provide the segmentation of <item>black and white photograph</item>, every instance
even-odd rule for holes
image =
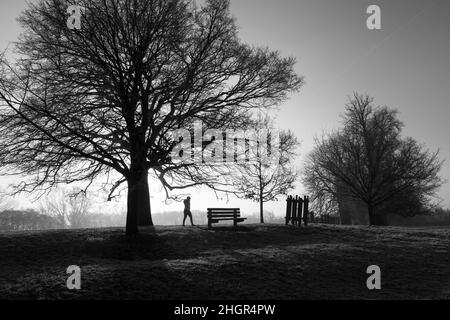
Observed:
[[[242,318],[285,319],[282,307],[294,307],[302,301],[450,300],[450,1],[444,0],[18,0],[0,0],[0,304],[13,301],[136,301],[161,310],[169,319]]]

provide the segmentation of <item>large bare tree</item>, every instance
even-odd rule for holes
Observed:
[[[315,148],[309,155],[304,171],[304,182],[311,192],[322,201],[326,198],[334,204],[340,196],[363,202],[367,207],[370,224],[375,225],[380,224],[380,219],[386,211],[385,204],[399,205],[403,203],[413,203],[407,198],[413,195],[417,206],[426,204],[434,197],[435,193],[442,184],[439,174],[442,164],[438,156],[438,152],[431,152],[411,138],[400,136],[403,125],[398,119],[396,111],[385,107],[374,106],[372,98],[366,95],[355,94],[346,106],[346,110],[343,116],[343,128],[316,140]]]
[[[214,187],[218,178],[211,173],[214,168],[193,163],[176,163],[170,158],[174,147],[178,142],[170,133],[174,130],[191,127],[194,121],[199,120],[207,127],[219,129],[245,129],[252,123],[250,119],[254,110],[274,106],[286,99],[288,94],[299,89],[304,81],[294,71],[295,58],[281,58],[279,53],[265,48],[256,48],[243,43],[238,39],[236,24],[229,10],[229,1],[207,0],[200,8],[186,0],[83,0],[77,1],[41,0],[24,11],[19,20],[25,30],[16,45],[18,57],[14,64],[2,59],[0,85],[0,164],[4,173],[31,177],[16,186],[14,192],[47,190],[60,183],[85,182],[88,187],[98,178],[109,178],[112,199],[124,184],[128,191],[127,235],[138,234],[138,225],[152,225],[148,181],[149,173],[159,179],[166,190],[171,191],[202,184]],[[79,28],[68,28],[68,7],[75,4],[82,7]]]

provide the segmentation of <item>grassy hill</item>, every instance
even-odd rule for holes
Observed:
[[[425,299],[450,299],[450,229],[418,229],[314,226],[302,229],[277,225],[249,225],[234,229],[230,227],[217,227],[211,231],[204,227],[158,227],[154,230],[144,230],[139,238],[132,240],[125,239],[123,229],[98,229],[12,233],[0,233],[0,299],[360,299]],[[66,270],[69,265],[79,265],[82,270],[82,290],[70,292],[66,287]],[[382,290],[374,292],[366,288],[367,266],[380,265],[382,272]]]

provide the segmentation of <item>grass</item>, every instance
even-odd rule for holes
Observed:
[[[323,226],[318,225],[300,229],[292,226],[272,225],[247,225],[235,229],[231,227],[219,227],[209,230],[205,227],[158,227],[142,231],[142,235],[132,240],[125,238],[123,229],[96,229],[6,233],[0,234],[0,299],[247,299],[450,299],[450,229],[417,229]],[[366,286],[366,268],[371,265],[379,265],[382,271],[382,291],[369,291]],[[66,286],[68,265],[79,265],[82,270],[82,290],[70,292]]]

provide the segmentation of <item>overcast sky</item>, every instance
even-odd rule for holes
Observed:
[[[405,124],[404,133],[423,143],[431,149],[440,149],[442,159],[450,159],[449,130],[450,110],[450,0],[423,1],[413,0],[379,1],[351,0],[232,0],[231,10],[240,28],[240,36],[246,42],[278,50],[284,55],[296,57],[298,61],[296,69],[299,74],[305,76],[306,84],[299,94],[294,95],[276,112],[278,126],[285,129],[292,129],[302,142],[297,166],[302,169],[302,157],[311,150],[314,135],[339,127],[339,114],[343,112],[348,96],[355,91],[373,96],[376,103],[398,109],[400,118]],[[0,48],[6,48],[9,42],[16,40],[20,29],[15,19],[26,5],[24,0],[0,0]],[[192,208],[203,210],[207,207],[221,205],[210,192],[192,191]],[[373,3],[381,7],[382,30],[368,30],[366,26],[366,8]],[[155,181],[152,196],[152,206],[155,211],[170,210],[181,207],[180,203],[166,207]],[[233,200],[228,206],[240,206],[245,213],[258,211],[257,204]],[[440,193],[445,206],[450,206],[450,184],[445,184]],[[266,207],[280,215],[284,214],[283,202],[270,204]],[[444,165],[442,174],[445,179],[450,178],[450,162]],[[299,183],[297,192],[303,192],[302,187]]]

